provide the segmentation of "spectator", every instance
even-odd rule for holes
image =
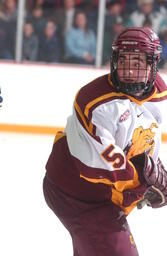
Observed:
[[[6,26],[6,32],[8,40],[8,44],[7,44],[9,56],[10,56],[9,59],[13,59],[15,54],[15,47],[16,29],[17,11],[17,4],[16,0],[4,0],[2,5],[1,6],[0,14],[0,18],[5,24],[6,22],[5,28]]]
[[[118,16],[122,13],[124,5],[123,5],[121,0],[111,0],[113,1],[109,1],[107,4],[107,14],[109,14],[111,16]]]
[[[110,61],[109,56],[111,56],[112,50],[112,44],[114,40],[121,32],[125,27],[123,19],[121,16],[118,16],[113,18],[113,21],[110,27],[104,31],[103,49],[103,65],[108,66]]]
[[[44,30],[44,28],[46,24],[46,17],[45,19],[42,7],[38,6],[36,7],[32,10],[32,14],[28,16],[32,23],[34,28],[34,32],[37,34],[38,38],[41,38],[42,34]]]
[[[137,1],[138,0],[124,0],[125,10],[124,10],[126,14],[126,16],[128,16],[133,12],[135,11],[133,10],[136,10],[138,6]]]
[[[48,20],[44,29],[44,33],[39,43],[39,61],[50,62],[58,62],[60,61],[61,47],[61,43],[60,38],[57,32],[57,28],[56,23],[52,20]]]
[[[156,10],[154,8],[154,0],[138,0],[138,9],[131,13],[127,23],[128,28],[130,26],[141,27],[146,19],[149,18],[152,23],[152,29],[158,34],[160,34],[162,30],[166,28],[167,27],[167,23],[166,18],[161,12],[162,11]]]
[[[49,4],[47,0],[29,0],[27,4],[27,8],[31,13],[32,11],[33,10],[37,8],[42,9],[42,11],[45,17],[49,17],[47,16],[51,17],[53,16],[54,8],[53,3],[50,3],[54,1],[55,3],[56,1],[57,0],[53,1],[55,0],[52,1],[52,0],[51,1]]]
[[[36,0],[36,6],[34,7],[41,7],[43,9],[44,13],[44,15],[48,18],[49,18],[53,17],[56,6],[56,2],[58,1],[54,0]]]
[[[102,64],[104,65],[108,65],[109,63],[109,56],[111,56],[112,44],[113,41],[116,35],[117,36],[121,32],[124,27],[124,24],[125,16],[123,11],[125,7],[123,1],[119,0],[111,0],[113,1],[108,1],[106,6],[105,25],[104,33],[103,48],[103,59]]]
[[[35,61],[37,60],[38,48],[38,37],[34,34],[34,30],[33,26],[31,22],[27,21],[24,25],[24,30],[23,47],[23,60],[31,61]]]
[[[74,22],[74,16],[76,11],[75,0],[63,0],[62,7],[56,9],[55,12],[55,18],[57,26],[58,26],[61,38],[62,45],[61,54],[63,61],[65,57],[65,35],[68,30],[70,30]]]
[[[105,23],[106,30],[107,29],[111,29],[112,25],[115,20],[115,18],[121,16],[124,20],[123,6],[122,2],[119,0],[113,0],[111,1],[107,4],[106,12]]]
[[[12,22],[12,21],[16,22],[17,16],[17,7],[16,0],[4,0],[4,1],[1,7],[0,14],[0,18],[5,21],[8,22]]]
[[[72,27],[74,21],[74,17],[76,10],[75,4],[75,0],[64,0],[63,3],[64,3],[62,7],[57,9],[55,12],[55,16],[56,22],[58,26],[62,32],[62,36],[63,35]]]
[[[78,9],[82,9],[85,12],[87,16],[88,24],[89,28],[92,29],[97,35],[97,28],[98,12],[98,0],[93,0],[91,1],[87,0],[83,0],[76,6],[80,8]]]
[[[167,15],[167,1],[165,0],[156,0],[156,2],[155,2],[157,10],[159,10],[163,15]]]
[[[0,20],[0,59],[4,59],[9,60],[13,59],[14,57],[11,47],[10,43],[11,43],[9,30],[8,29],[8,24],[6,22],[1,19]]]
[[[58,8],[62,6],[62,2],[64,1],[56,0],[44,0],[43,3],[43,7],[45,11],[46,16],[49,18],[49,17],[53,17],[54,15],[54,11],[55,13],[56,8]]]
[[[27,5],[28,3],[28,8],[29,10],[33,10],[35,7],[39,7],[43,8],[43,7],[45,0],[30,0],[26,2],[28,2]]]
[[[162,44],[162,51],[160,64],[159,68],[167,68],[167,29],[163,31],[160,36],[161,46]]]
[[[105,20],[105,29],[106,33],[111,33],[113,37],[113,27],[115,22],[117,23],[121,23],[119,21],[121,20],[122,23],[125,23],[125,13],[123,12],[124,8],[124,5],[123,5],[121,0],[112,0],[107,4]],[[110,35],[109,37],[111,37]],[[113,42],[113,39],[112,40]]]
[[[143,22],[142,27],[149,27],[151,30],[153,26],[151,21],[150,17],[146,16],[144,21]]]
[[[67,32],[65,40],[66,45],[65,43],[66,49],[65,47],[66,52],[67,62],[73,63],[84,64],[94,64],[95,60],[96,50],[96,39],[95,34],[92,30],[88,29],[87,22],[87,18],[85,13],[81,11],[78,11],[75,16],[73,28]]]

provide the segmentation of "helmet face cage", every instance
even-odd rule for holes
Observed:
[[[138,93],[143,92],[142,95],[145,95],[153,90],[154,82],[156,78],[157,70],[157,65],[160,58],[161,48],[159,40],[155,33],[151,30],[146,28],[129,28],[124,31],[113,44],[113,53],[111,57],[110,63],[111,67],[111,79],[115,87],[116,91],[122,92],[134,96]],[[132,69],[131,64],[131,59],[135,58],[135,59],[139,61],[141,55],[145,55],[146,57],[145,65],[141,67],[139,62],[135,69],[133,66],[133,70],[136,76],[133,75],[133,80],[130,71]],[[126,55],[128,65],[123,64],[121,68],[121,75],[120,77],[120,71],[118,76],[118,63],[120,55]],[[151,41],[150,33],[154,33],[154,40],[156,37],[156,41]],[[148,72],[148,65],[150,66],[149,73]],[[135,79],[138,82],[134,82]]]
[[[119,51],[117,52],[113,52],[110,63],[111,63],[111,78],[114,83],[116,90],[127,94],[131,94],[132,95],[140,92],[140,91],[144,90],[144,93],[150,92],[153,88],[153,85],[156,77],[157,71],[157,61],[154,60],[154,56],[146,56],[146,59],[145,66],[141,68],[139,65],[135,68],[135,76],[133,76],[133,79],[140,81],[136,83],[131,81],[132,82],[122,82],[126,79],[132,80],[131,74],[130,71],[132,69],[130,60],[132,56],[133,56],[139,59],[140,57],[138,56],[142,53],[136,53],[132,52],[124,53],[127,55],[128,61],[128,66],[124,64],[122,68],[122,76],[118,75],[118,67]],[[141,75],[141,70],[145,71],[145,76]],[[151,69],[149,73],[147,68],[149,64],[151,68]],[[148,79],[149,76],[149,81]]]

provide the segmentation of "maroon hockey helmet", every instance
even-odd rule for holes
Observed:
[[[162,51],[162,46],[160,45],[160,41],[158,36],[154,31],[147,27],[132,27],[130,28],[126,28],[117,38],[113,43],[112,46],[113,53],[112,54],[110,63],[111,65],[111,79],[117,91],[119,91],[128,94],[134,95],[139,92],[144,90],[144,95],[152,91],[156,77],[157,71],[157,66],[160,59],[160,55]],[[147,64],[151,66],[151,69],[149,81],[145,80],[145,82],[133,83],[127,83],[120,81],[117,73],[117,69],[118,59],[120,51],[125,53],[132,54],[136,54],[145,53],[146,55]]]

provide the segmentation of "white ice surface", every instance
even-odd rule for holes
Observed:
[[[71,238],[66,230],[57,218],[47,206],[43,197],[42,186],[42,182],[45,172],[45,165],[52,147],[53,136],[22,135],[6,133],[0,133],[0,255],[5,256],[71,256],[73,255]],[[166,247],[167,241],[167,207],[154,210],[147,207],[141,210],[135,209],[128,218],[130,226],[140,254],[140,256],[167,256],[167,251]],[[167,144],[163,144],[161,156],[167,167]]]

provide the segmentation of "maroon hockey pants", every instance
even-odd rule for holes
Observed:
[[[118,207],[110,203],[100,203],[92,204],[80,201],[73,198],[65,194],[57,187],[53,184],[45,176],[43,184],[44,197],[48,205],[53,211],[70,233],[72,238],[74,251],[74,256],[139,256],[132,236],[130,232],[128,224],[125,217]]]

